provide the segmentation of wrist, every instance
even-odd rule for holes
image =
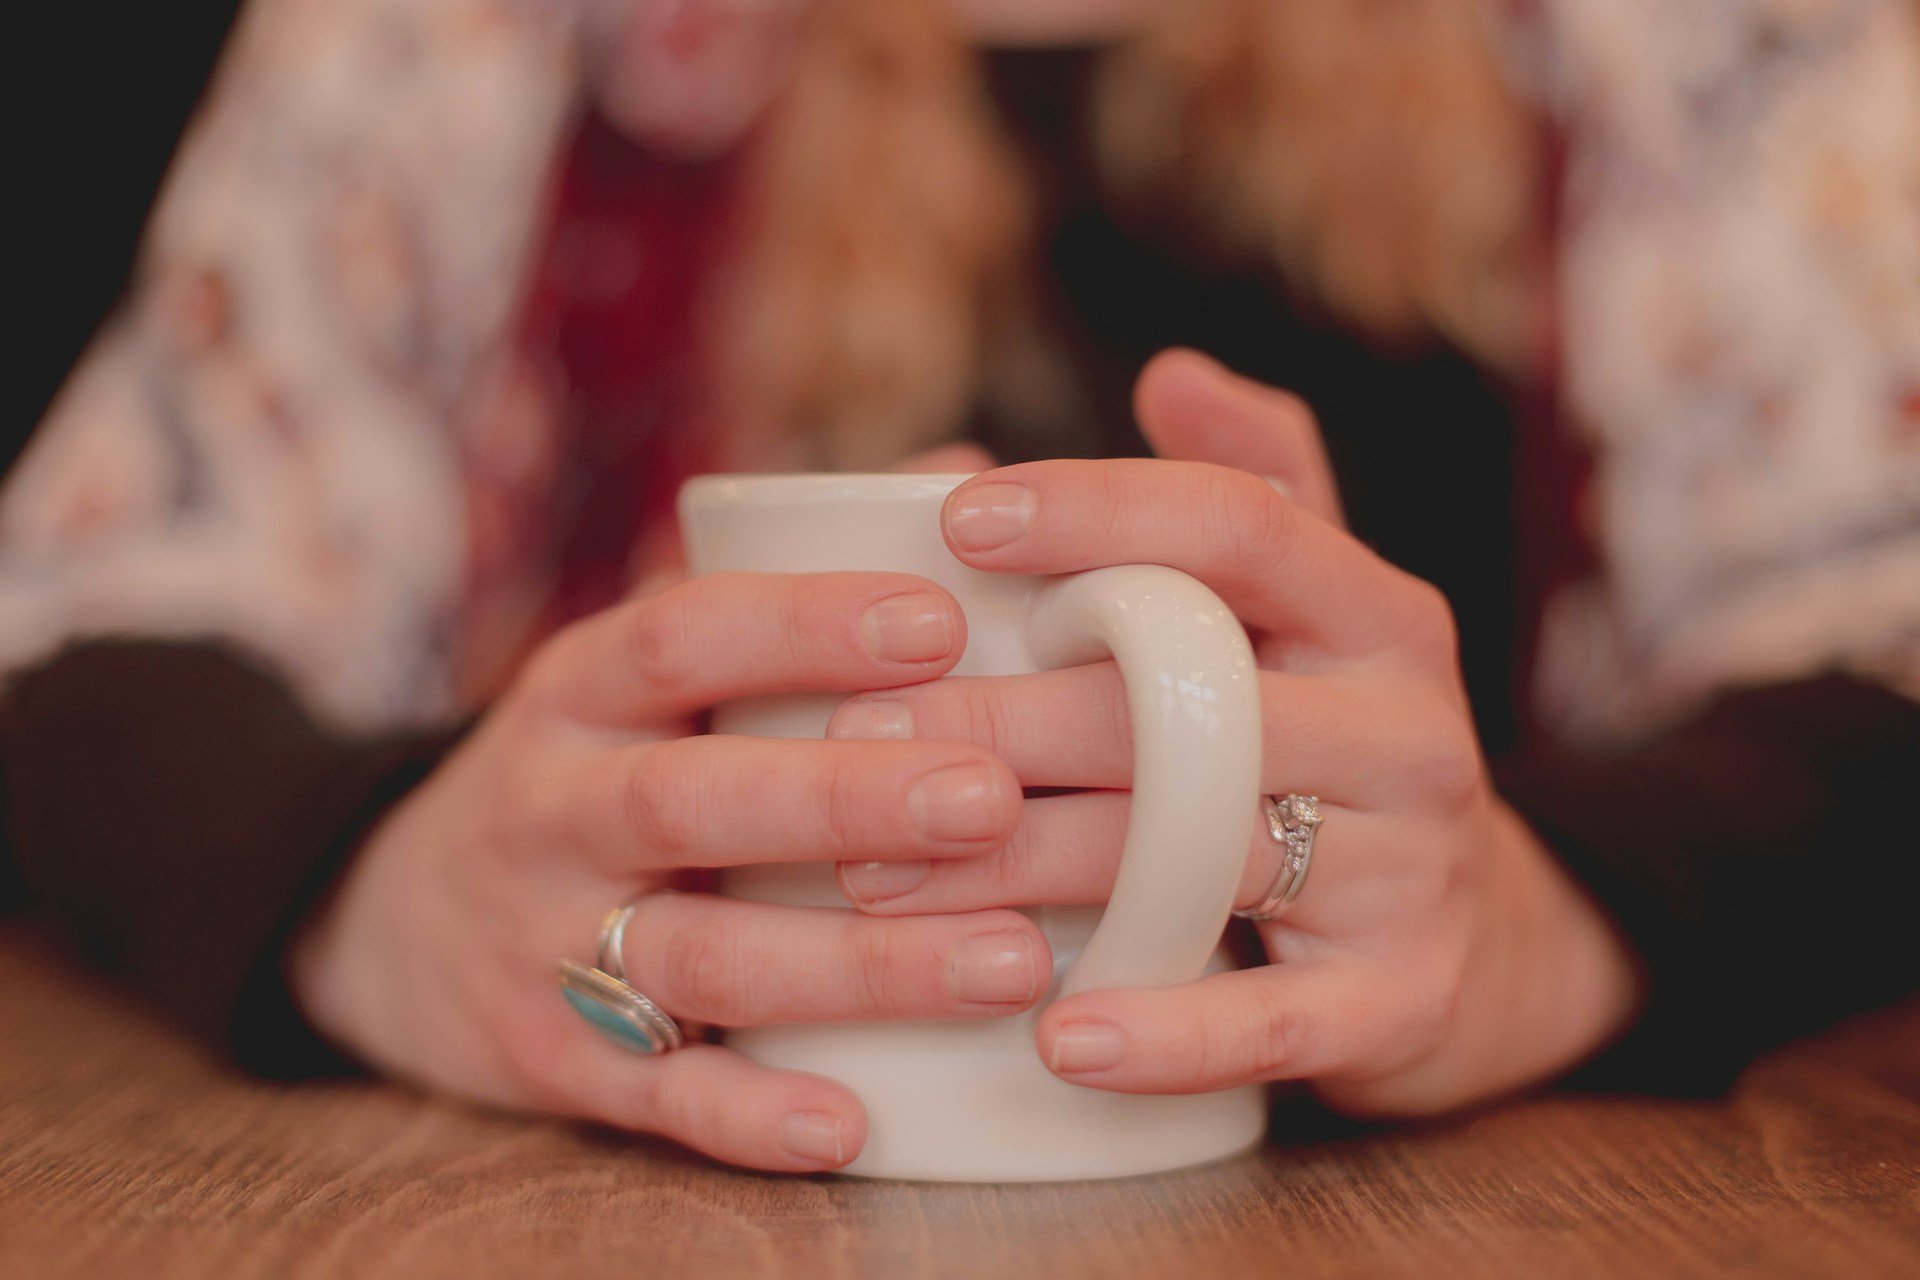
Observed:
[[[404,959],[389,952],[395,940],[383,924],[382,903],[423,901],[418,887],[395,882],[405,874],[406,860],[391,855],[423,837],[414,828],[421,795],[433,785],[431,779],[377,821],[358,844],[335,883],[304,918],[291,937],[282,962],[289,994],[300,1015],[322,1038],[362,1058],[368,1058],[368,1024],[380,1021],[380,1004],[390,996],[396,985],[380,978],[402,970]]]
[[[1510,957],[1514,1024],[1527,1030],[1525,1077],[1514,1084],[1558,1076],[1575,1067],[1626,1031],[1643,1003],[1638,961],[1625,938],[1527,823],[1505,803],[1497,803],[1495,821],[1504,858],[1508,859],[1517,895],[1512,912],[1513,942]]]

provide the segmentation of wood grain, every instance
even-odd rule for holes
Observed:
[[[1056,1186],[950,1187],[766,1177],[720,1168],[661,1145],[527,1118],[488,1114],[369,1081],[279,1086],[243,1079],[22,934],[0,929],[0,1275],[204,1277],[651,1277],[1193,1277],[1807,1276],[1821,1279],[1920,1276],[1920,1000],[1861,1020],[1763,1059],[1722,1102],[1547,1095],[1444,1124],[1376,1131],[1347,1126],[1298,1103],[1276,1109],[1274,1142],[1263,1152],[1221,1165],[1156,1178]]]

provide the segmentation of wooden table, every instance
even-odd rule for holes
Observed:
[[[0,1275],[41,1280],[70,1276],[356,1277],[803,1277],[1174,1277],[1357,1277],[1802,1276],[1833,1280],[1920,1276],[1920,1000],[1861,1020],[1762,1060],[1721,1103],[1550,1095],[1444,1124],[1369,1132],[1292,1103],[1275,1112],[1276,1143],[1257,1156],[1156,1178],[1049,1186],[930,1186],[761,1176],[720,1168],[662,1145],[538,1120],[488,1114],[369,1081],[279,1087],[243,1079],[18,931],[0,930]]]

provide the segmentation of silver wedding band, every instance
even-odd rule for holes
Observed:
[[[686,1040],[677,1021],[649,998],[627,984],[624,960],[624,935],[638,899],[609,912],[603,919],[599,933],[595,968],[564,958],[559,965],[561,994],[582,1018],[608,1038],[623,1047],[642,1054],[661,1054],[680,1048]]]
[[[1273,920],[1286,912],[1304,887],[1312,858],[1317,832],[1323,820],[1316,797],[1289,793],[1282,797],[1263,796],[1263,805],[1269,837],[1281,848],[1281,863],[1274,880],[1261,900],[1249,908],[1232,912],[1235,917],[1259,921]]]

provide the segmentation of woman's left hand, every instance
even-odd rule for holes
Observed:
[[[1385,562],[1345,531],[1312,416],[1297,399],[1236,377],[1202,356],[1180,351],[1157,358],[1141,377],[1135,408],[1163,460],[1047,461],[993,470],[957,488],[944,509],[946,538],[959,559],[982,570],[1037,575],[1144,561],[1177,567],[1212,587],[1247,625],[1263,671],[1264,791],[1318,795],[1324,817],[1307,884],[1283,918],[1257,926],[1272,963],[1174,988],[1092,991],[1058,1001],[1039,1021],[1038,1050],[1056,1073],[1074,1083],[1127,1092],[1184,1093],[1259,1081],[1304,1080],[1335,1107],[1362,1114],[1417,1114],[1449,1109],[1550,1076],[1584,1058],[1626,1024],[1636,999],[1632,959],[1605,919],[1489,784],[1458,671],[1452,613],[1440,591]],[[1081,790],[1027,801],[1017,835],[1002,852],[979,860],[842,865],[842,886],[865,911],[891,915],[1105,901],[1121,850],[1132,766],[1125,703],[1115,668],[1108,663],[1023,677],[955,678],[852,698],[829,729],[834,736],[964,740],[993,748],[1027,787]],[[1279,852],[1260,823],[1237,905],[1257,903],[1277,874]]]

